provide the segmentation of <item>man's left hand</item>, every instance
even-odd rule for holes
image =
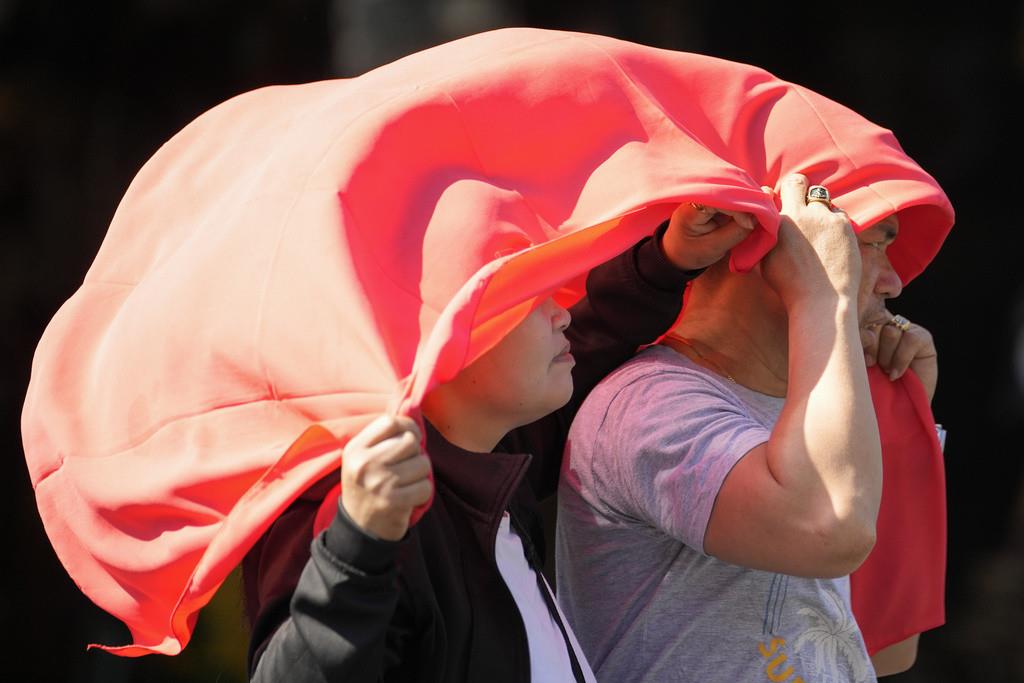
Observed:
[[[908,368],[914,371],[923,384],[930,402],[933,397],[936,389],[938,375],[937,352],[931,332],[921,326],[911,322],[906,331],[891,323],[885,323],[872,335],[862,335],[862,339],[868,342],[864,348],[866,364],[870,367],[876,364],[889,375],[891,380],[895,380],[902,376]]]

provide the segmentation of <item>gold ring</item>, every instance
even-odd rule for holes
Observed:
[[[909,329],[911,324],[908,319],[895,313],[893,316],[886,324],[892,325],[898,328],[903,332],[907,332]]]
[[[821,185],[813,185],[808,188],[806,199],[806,203],[821,202],[831,209],[831,199],[830,194],[827,188]]]

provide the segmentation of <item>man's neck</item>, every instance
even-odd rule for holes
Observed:
[[[724,374],[738,384],[760,393],[775,396],[785,396],[788,383],[788,323],[781,307],[767,306],[752,297],[732,296],[725,301],[703,302],[696,301],[689,304],[683,318],[672,333],[689,341],[690,345],[669,343],[676,349],[693,360],[719,374]]]

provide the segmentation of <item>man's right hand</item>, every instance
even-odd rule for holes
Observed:
[[[350,440],[343,451],[341,474],[342,483],[341,502],[350,518],[364,531],[385,540],[399,540],[405,535],[413,509],[430,501],[433,489],[430,461],[420,450],[420,434],[415,421],[407,417],[380,416]]]
[[[762,272],[765,279],[776,291],[787,308],[810,297],[819,297],[823,294],[838,294],[855,302],[861,275],[860,253],[855,234],[846,215],[839,211],[834,211],[822,202],[807,202],[808,179],[803,175],[793,174],[785,178],[781,185],[782,214],[776,247],[763,260]]]

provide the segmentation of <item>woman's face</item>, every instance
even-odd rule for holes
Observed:
[[[532,422],[562,407],[571,398],[573,387],[571,371],[575,364],[565,332],[572,318],[567,310],[548,298],[536,308],[495,346],[473,363],[462,370],[453,383],[460,394],[495,415],[507,416],[511,428]]]

